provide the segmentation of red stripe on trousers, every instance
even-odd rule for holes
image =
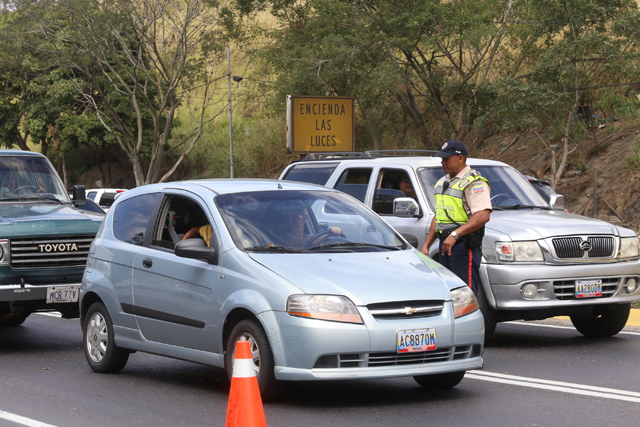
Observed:
[[[467,249],[469,250],[469,260],[468,279],[468,284],[471,289],[472,287],[472,261],[473,263],[472,255],[472,251],[471,249]]]

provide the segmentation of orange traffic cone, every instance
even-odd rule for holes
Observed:
[[[250,345],[248,341],[237,341],[230,392],[225,427],[266,427],[266,420],[264,414],[261,398],[252,357]]]

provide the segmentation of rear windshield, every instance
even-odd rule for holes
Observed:
[[[323,185],[325,184],[335,169],[338,165],[338,163],[317,163],[313,164],[299,164],[292,166],[283,178],[285,180],[302,182]]]

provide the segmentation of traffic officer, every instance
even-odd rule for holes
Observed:
[[[466,165],[468,150],[459,140],[451,140],[446,142],[434,156],[443,158],[441,162],[446,175],[439,180],[435,186],[436,215],[433,219],[426,239],[422,249],[422,254],[429,255],[429,247],[438,237],[440,255],[439,262],[450,270],[470,286],[477,297],[480,284],[479,271],[482,256],[481,247],[485,224],[489,221],[492,208],[490,196],[490,185],[487,179]]]

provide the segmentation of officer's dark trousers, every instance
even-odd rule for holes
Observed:
[[[482,255],[480,247],[468,249],[464,241],[458,241],[452,248],[451,255],[442,254],[442,248],[443,240],[440,240],[439,249],[439,263],[449,269],[471,287],[477,297],[480,283],[479,274],[479,269],[481,262]]]

